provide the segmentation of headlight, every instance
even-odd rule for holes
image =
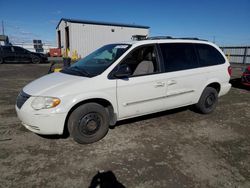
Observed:
[[[53,108],[59,105],[61,101],[60,100],[60,99],[53,97],[35,97],[35,98],[32,102],[31,104],[32,108],[36,110],[45,109]]]

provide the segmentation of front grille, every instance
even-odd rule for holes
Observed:
[[[26,94],[25,92],[21,91],[17,97],[17,99],[16,104],[19,109],[21,109],[21,108],[26,101],[30,98],[30,95]]]

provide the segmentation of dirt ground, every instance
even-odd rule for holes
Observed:
[[[207,115],[198,114],[187,108],[183,108],[121,122],[115,128],[111,129],[106,137],[97,143],[86,145],[79,145],[70,138],[63,138],[55,136],[47,137],[42,137],[27,130],[23,127],[17,118],[14,108],[16,97],[23,86],[32,80],[47,73],[49,65],[45,64],[38,65],[28,64],[2,64],[0,68],[0,187],[84,187],[95,186],[96,181],[100,181],[104,184],[112,183],[118,187],[148,188],[157,187],[239,187],[250,188],[250,91],[241,87],[237,79],[231,80],[234,86],[228,94],[220,99],[218,106],[214,113]],[[240,67],[235,67],[234,72],[234,78],[239,77]]]

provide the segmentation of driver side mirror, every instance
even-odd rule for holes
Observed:
[[[127,64],[123,64],[119,66],[117,71],[113,74],[115,78],[128,78],[132,73],[132,72],[130,68]]]

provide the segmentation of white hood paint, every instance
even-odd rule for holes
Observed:
[[[51,93],[55,93],[55,91],[59,91],[61,88],[65,88],[66,85],[71,86],[76,83],[80,84],[78,83],[80,82],[89,79],[89,78],[79,76],[75,76],[67,74],[61,73],[53,73],[44,76],[33,81],[24,87],[23,90],[26,93],[33,96],[46,96],[50,95],[50,91],[54,91]],[[63,85],[65,87],[60,87]]]

